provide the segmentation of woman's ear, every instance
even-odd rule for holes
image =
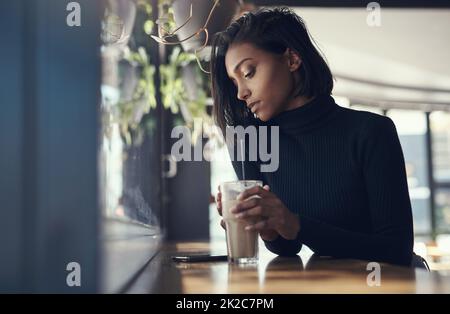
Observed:
[[[289,48],[287,48],[285,54],[286,57],[288,62],[288,65],[290,72],[294,72],[294,71],[298,70],[302,62],[301,58],[299,54],[293,50]]]

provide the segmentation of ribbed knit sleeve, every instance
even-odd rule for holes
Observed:
[[[365,233],[349,231],[321,221],[302,215],[301,210],[299,214],[301,228],[298,236],[298,240],[309,246],[313,251],[322,255],[357,258],[368,260],[375,260],[404,265],[409,265],[412,257],[413,239],[412,217],[406,178],[404,159],[395,126],[389,118],[379,116],[377,119],[369,120],[367,126],[362,133],[360,139],[360,144],[357,151],[357,158],[362,168],[365,187],[368,197],[368,208],[372,229]],[[282,241],[283,245],[288,242]]]

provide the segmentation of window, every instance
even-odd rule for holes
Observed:
[[[430,127],[432,132],[433,154],[433,169],[434,177],[436,182],[446,182],[450,183],[450,113],[446,112],[434,112],[430,114]]]
[[[98,146],[99,194],[102,217],[101,222],[101,247],[100,282],[101,290],[107,293],[116,293],[124,290],[135,275],[157,252],[162,234],[161,227],[161,165],[161,128],[157,113],[154,79],[156,68],[150,56],[155,49],[155,44],[144,31],[144,22],[150,19],[148,7],[145,2],[128,0],[109,0],[104,2],[104,11],[102,23],[102,43],[100,51],[102,69],[101,84],[100,125]]]
[[[435,200],[437,228],[438,232],[449,233],[450,231],[450,188],[440,188],[436,190]]]
[[[436,227],[438,233],[450,233],[450,113],[446,112],[434,112],[430,114],[430,124],[432,140],[433,165],[434,183],[436,188],[435,197],[435,207]]]
[[[419,111],[407,110],[398,110],[396,109],[387,111],[387,116],[391,118],[396,126],[405,159],[405,164],[413,214],[414,230],[416,234],[431,234],[430,191],[428,179],[426,143],[426,118],[425,113]]]
[[[123,2],[130,14],[124,16],[124,23],[129,26],[116,36],[112,36],[116,30],[116,20],[108,17],[108,13],[112,17],[116,15],[120,16],[121,11],[114,11],[118,5],[115,1],[110,1],[106,7],[101,52],[103,73],[101,90],[102,98],[101,110],[100,162],[101,198],[104,217],[126,220],[130,220],[152,226],[158,226],[160,218],[159,186],[160,150],[158,146],[156,104],[153,81],[153,75],[155,68],[150,59],[151,40],[148,35],[144,33],[143,24],[149,17],[143,8],[135,5],[132,1]],[[128,30],[129,34],[122,34]]]

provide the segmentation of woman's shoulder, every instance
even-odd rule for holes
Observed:
[[[357,110],[346,108],[342,108],[342,114],[347,118],[341,119],[346,121],[346,125],[350,125],[350,129],[349,133],[354,135],[359,139],[356,141],[362,145],[378,143],[382,143],[387,146],[398,142],[398,133],[395,125],[391,118],[375,113],[361,110]]]
[[[349,108],[341,107],[341,111],[343,116],[345,117],[344,120],[351,125],[355,126],[356,128],[370,131],[391,130],[396,128],[393,122],[389,117],[379,114],[367,111],[361,110],[357,110]]]

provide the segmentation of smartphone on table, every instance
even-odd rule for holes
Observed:
[[[202,254],[199,254],[195,255],[186,255],[172,256],[172,260],[175,262],[180,263],[187,263],[204,262],[225,261],[229,260],[228,259],[227,255],[218,255]]]

